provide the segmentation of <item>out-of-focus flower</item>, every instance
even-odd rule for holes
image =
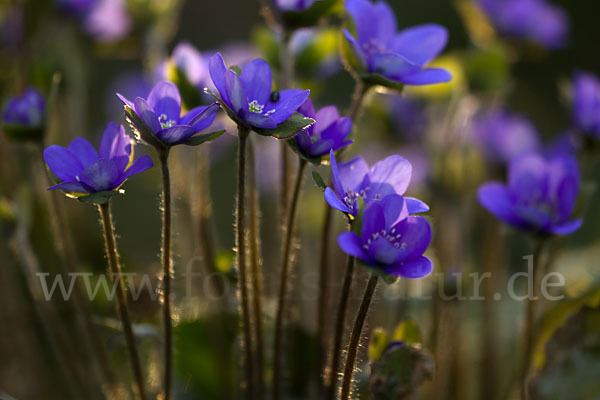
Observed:
[[[336,151],[352,143],[352,140],[346,140],[352,129],[352,121],[346,117],[340,117],[338,110],[335,106],[328,106],[323,108],[316,112],[310,98],[298,110],[299,113],[316,121],[314,124],[297,134],[294,138],[300,153],[310,158],[320,158],[332,151]]]
[[[413,98],[394,94],[388,97],[386,103],[387,112],[395,130],[400,136],[414,140],[418,140],[422,139],[428,124],[428,116],[424,105],[419,101]]]
[[[276,7],[283,11],[302,11],[307,9],[311,7],[316,0],[275,0],[274,2]]]
[[[500,220],[517,228],[543,234],[557,234],[562,235],[569,234],[579,229],[582,223],[581,219],[570,219],[577,200],[580,187],[580,174],[577,161],[573,156],[563,154],[548,158],[535,154],[528,154],[512,160],[508,170],[508,183],[489,182],[481,186],[478,192],[478,199],[481,205]]]
[[[443,49],[447,43],[448,35],[447,31],[444,27],[434,24],[420,25],[398,32],[394,13],[388,4],[382,1],[374,3],[367,0],[346,0],[346,8],[353,18],[356,29],[356,37],[344,28],[344,35],[358,64],[356,67],[362,72],[381,76],[388,80],[408,85],[425,85],[451,81],[452,77],[448,71],[440,68],[425,68]]]
[[[562,47],[567,39],[569,26],[567,16],[563,9],[544,0],[477,0],[479,5],[499,34],[518,39],[532,41],[543,47],[551,49]]]
[[[50,169],[62,182],[48,189],[61,189],[71,196],[76,197],[93,194],[98,192],[115,191],[131,176],[142,172],[152,167],[153,163],[150,157],[144,155],[133,161],[132,139],[125,133],[124,128],[111,122],[106,127],[100,146],[99,152],[85,139],[80,137],[73,140],[67,148],[55,145],[46,148],[44,152],[44,159]]]
[[[359,259],[372,266],[383,269],[389,275],[407,278],[421,278],[430,274],[433,269],[433,264],[431,260],[423,255],[430,243],[432,238],[431,226],[427,220],[422,217],[409,215],[408,207],[404,198],[396,194],[391,194],[378,201],[370,202],[366,207],[363,214],[360,236],[354,232],[344,232],[338,238],[338,244],[344,252]]]
[[[270,67],[265,61],[258,59],[247,64],[239,74],[227,68],[221,54],[217,53],[210,58],[209,69],[212,80],[220,95],[222,103],[236,115],[229,115],[238,119],[249,127],[263,129],[273,129],[291,117],[306,100],[309,94],[309,90],[290,89],[279,92],[272,92],[272,75]]]
[[[339,34],[337,30],[332,28],[307,28],[297,30],[292,37],[290,43],[290,50],[294,56],[295,66],[298,74],[310,74],[310,78],[319,78],[324,79],[334,74],[340,70],[342,66],[338,54],[339,43],[338,42]]]
[[[96,0],[90,10],[85,15],[83,20],[84,30],[96,40],[109,43],[121,40],[129,31],[131,27],[131,18],[127,12],[126,5],[124,0]]]
[[[376,163],[370,169],[363,158],[359,157],[347,162],[338,165],[332,150],[330,156],[333,189],[327,187],[324,194],[325,199],[330,206],[346,214],[353,216],[358,216],[358,197],[362,198],[366,202],[380,200],[384,197],[391,194],[403,195],[406,191],[411,180],[412,166],[406,159],[397,155],[390,156]],[[407,210],[411,214],[425,212],[429,210],[428,206],[421,201],[413,198],[405,198]]]
[[[3,112],[3,121],[5,125],[21,125],[33,128],[40,127],[44,125],[46,107],[43,95],[37,90],[37,89],[29,88],[20,96],[9,98]]]
[[[59,8],[67,13],[71,13],[77,15],[84,15],[90,11],[99,0],[56,0],[56,3]]]
[[[169,68],[169,61],[176,68],[183,73],[188,82],[199,91],[203,91],[204,88],[208,86],[210,79],[208,68],[208,60],[192,45],[186,42],[182,42],[176,46],[169,60],[167,60],[159,64],[155,74],[158,81],[164,81],[166,80],[173,81]]]
[[[27,88],[21,96],[9,98],[4,108],[2,115],[4,131],[13,139],[37,139],[41,138],[44,129],[46,113],[46,104],[43,96],[37,89],[31,88]]]
[[[593,136],[600,140],[600,81],[597,76],[589,73],[582,72],[576,74],[574,78],[572,90],[572,116],[575,127],[582,132]]]
[[[115,102],[115,93],[118,92],[125,97],[129,99],[131,98],[142,97],[148,94],[151,90],[153,86],[153,82],[145,76],[141,71],[130,70],[118,75],[112,80],[105,93],[105,106],[107,117],[107,119],[114,120],[122,117],[123,111],[123,105],[119,102]]]
[[[521,155],[539,150],[541,147],[541,142],[539,133],[531,121],[522,116],[511,113],[503,109],[494,109],[481,114],[474,118],[471,128],[474,141],[478,145],[486,159],[493,163],[506,165],[514,158]]]
[[[193,109],[181,117],[181,100],[179,92],[176,86],[169,82],[160,82],[155,85],[146,99],[138,97],[132,102],[120,94],[117,94],[126,107],[133,111],[144,125],[131,121],[143,141],[155,146],[158,139],[158,145],[172,146],[179,144],[200,144],[191,142],[197,133],[209,127],[215,118],[218,107],[217,103],[207,106],[201,106]],[[197,135],[204,137],[206,135]]]

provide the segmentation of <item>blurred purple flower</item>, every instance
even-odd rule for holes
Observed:
[[[108,119],[113,119],[120,118],[123,113],[123,105],[119,102],[115,102],[114,99],[115,93],[118,92],[126,98],[131,98],[142,97],[149,93],[153,86],[152,82],[148,79],[139,71],[126,71],[115,78],[110,84],[106,92],[105,106]]]
[[[590,73],[580,72],[575,75],[572,90],[572,115],[573,121],[577,129],[600,140],[600,81],[597,76]]]
[[[210,77],[208,69],[208,59],[203,56],[194,46],[187,42],[182,42],[176,46],[170,58],[176,68],[180,70],[185,76],[189,83],[201,91],[206,87],[210,81]],[[162,81],[169,80],[167,68],[167,61],[163,61],[158,66],[155,75],[158,81]]]
[[[346,8],[353,18],[357,34],[356,38],[344,29],[344,35],[359,63],[361,69],[369,73],[381,75],[389,80],[400,82],[407,85],[425,85],[451,81],[452,76],[448,71],[438,68],[423,68],[442,51],[447,42],[448,34],[445,28],[436,24],[428,24],[412,27],[398,32],[394,12],[387,3],[380,1],[373,3],[367,0],[347,0],[345,4]]]
[[[62,10],[68,13],[74,14],[78,16],[82,16],[86,14],[94,7],[98,0],[56,0],[57,6]]]
[[[142,172],[152,167],[153,163],[149,156],[144,155],[132,162],[133,158],[132,142],[130,138],[125,132],[124,128],[111,122],[106,127],[101,143],[99,152],[85,139],[80,137],[73,140],[67,148],[56,145],[46,148],[44,152],[44,159],[50,169],[62,182],[48,189],[60,189],[72,194],[92,194],[98,192],[117,190],[129,177]]]
[[[4,108],[2,116],[4,125],[22,126],[29,128],[39,128],[43,127],[45,121],[46,105],[43,95],[36,88],[28,88],[19,96],[9,98]]]
[[[541,148],[541,142],[539,133],[531,121],[524,117],[507,111],[502,109],[494,109],[481,114],[473,119],[471,129],[474,140],[483,153],[487,161],[498,164],[507,164],[514,158],[521,155],[532,152],[537,151]]]
[[[152,89],[146,100],[138,97],[132,102],[120,94],[116,94],[125,105],[131,108],[152,132],[162,143],[170,146],[185,143],[197,133],[209,127],[214,121],[218,107],[217,103],[207,106],[202,106],[192,109],[186,114],[181,117],[181,100],[179,92],[176,86],[169,82],[159,82]],[[144,129],[137,129],[141,132]]]
[[[428,117],[424,106],[417,100],[403,96],[397,95],[388,96],[387,105],[389,114],[395,127],[403,137],[409,138],[415,140],[424,139],[423,135],[428,124]]]
[[[86,14],[83,21],[85,31],[98,41],[110,43],[121,40],[129,31],[131,27],[131,20],[126,8],[125,0],[96,0],[92,8]]]
[[[434,268],[431,260],[423,255],[431,242],[432,232],[429,222],[423,217],[409,215],[406,199],[396,194],[391,194],[378,201],[369,203],[366,207],[362,219],[362,224],[360,236],[353,232],[345,232],[338,236],[338,244],[345,253],[358,258],[370,265],[381,268],[390,275],[407,278],[421,278],[430,274]]]
[[[358,215],[358,196],[368,203],[375,200],[379,200],[388,195],[393,194],[403,195],[406,191],[411,180],[412,166],[406,159],[397,155],[390,156],[376,163],[370,168],[362,157],[357,157],[350,161],[338,165],[333,151],[330,151],[332,189],[327,187],[324,194],[325,199],[330,206],[344,213],[354,216]],[[407,208],[410,214],[425,212],[429,210],[428,206],[421,201],[413,198],[405,198]]]
[[[487,16],[496,30],[502,35],[519,39],[532,41],[543,47],[551,49],[562,47],[567,39],[569,26],[567,15],[563,9],[544,0],[477,0],[481,8]]]
[[[275,0],[274,2],[276,7],[283,11],[302,11],[307,9],[311,7],[313,3],[318,0]]]
[[[508,173],[508,183],[489,182],[479,187],[478,196],[479,203],[496,217],[502,221],[512,226],[537,233],[562,235],[569,234],[579,229],[582,223],[581,219],[570,220],[578,195],[580,187],[580,174],[577,160],[569,155],[559,155],[547,158],[537,154],[528,154],[512,160],[509,166]]]
[[[277,92],[277,96],[272,96],[272,75],[270,67],[265,61],[258,59],[252,61],[245,66],[239,75],[232,70],[227,68],[221,54],[217,53],[209,59],[209,69],[212,80],[223,101],[243,122],[252,127],[267,129],[274,129],[279,124],[291,117],[306,100],[309,94],[308,90],[304,91],[300,89],[290,89]]]
[[[316,121],[313,125],[303,130],[294,137],[300,151],[308,157],[319,158],[329,153],[331,150],[336,151],[352,143],[352,140],[346,140],[352,129],[352,121],[346,117],[340,117],[338,110],[335,106],[328,106],[323,108],[316,112],[310,98],[298,109],[299,113]]]

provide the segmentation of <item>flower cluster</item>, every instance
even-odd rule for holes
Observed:
[[[528,154],[514,159],[509,165],[508,174],[508,183],[490,182],[483,185],[478,192],[478,197],[480,204],[496,217],[511,226],[541,234],[554,234],[565,235],[578,230],[582,223],[582,219],[571,219],[580,189],[580,177],[578,164],[576,159],[569,155],[556,155],[548,158],[537,154]]]
[[[152,167],[153,163],[149,156],[144,155],[133,161],[132,139],[125,133],[124,127],[110,122],[106,127],[98,152],[85,138],[77,138],[72,141],[67,148],[56,145],[49,146],[44,152],[44,159],[50,169],[61,182],[48,189],[60,189],[75,197],[116,190],[130,177]]]
[[[389,5],[382,1],[374,3],[367,0],[346,0],[346,8],[352,17],[356,30],[356,36],[352,35],[348,30],[344,29],[344,35],[358,63],[357,68],[364,73],[379,75],[391,81],[395,81],[407,85],[426,85],[451,81],[451,75],[445,69],[424,67],[429,63],[441,52],[447,43],[448,35],[447,31],[444,27],[434,24],[419,25],[398,32],[395,16]]]

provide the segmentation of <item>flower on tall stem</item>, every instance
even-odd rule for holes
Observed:
[[[426,24],[413,27],[398,32],[396,19],[392,9],[386,2],[380,1],[373,3],[368,0],[347,0],[344,5],[353,19],[356,35],[344,28],[343,34],[349,49],[347,60],[354,68],[363,81],[372,84],[378,84],[390,87],[396,87],[404,85],[426,85],[451,81],[452,76],[446,69],[425,67],[438,56],[447,43],[448,35],[446,28],[436,24]]]
[[[566,235],[578,230],[582,223],[581,218],[571,219],[580,189],[580,174],[577,161],[573,156],[565,154],[554,155],[547,158],[538,154],[530,154],[515,158],[510,164],[508,170],[508,183],[494,182],[487,182],[479,188],[478,197],[479,203],[497,218],[507,224],[520,229],[543,235]]]
[[[214,103],[208,106],[202,106],[191,109],[186,114],[182,115],[181,99],[179,91],[173,83],[163,81],[156,84],[152,89],[146,99],[138,97],[132,102],[120,94],[116,94],[124,104],[127,116],[139,139],[159,149],[164,149],[178,144],[197,145],[212,140],[221,135],[224,131],[201,134],[197,134],[210,126],[214,120],[219,106]]]
[[[123,127],[112,122],[107,125],[98,152],[85,138],[77,138],[72,141],[67,148],[57,145],[53,145],[45,149],[44,158],[49,168],[61,182],[49,189],[60,189],[66,192],[68,196],[83,199],[95,199],[101,197],[89,197],[100,194],[108,196],[118,193],[119,189],[128,178],[152,167],[153,163],[149,156],[143,155],[134,161],[133,154],[132,140],[125,132]]]
[[[347,146],[353,142],[353,140],[346,140],[352,129],[352,122],[349,118],[340,116],[336,106],[327,106],[316,112],[310,98],[297,110],[301,114],[315,120],[314,124],[301,131],[290,141],[288,141],[294,150],[303,158],[317,165],[320,164],[321,158],[332,151],[336,151]]]
[[[366,205],[361,221],[362,225],[360,235],[354,232],[344,232],[338,238],[338,244],[344,252],[361,260],[371,266],[382,269],[389,275],[407,278],[421,278],[431,273],[433,266],[431,260],[423,255],[432,240],[432,232],[429,222],[423,217],[410,215],[405,198],[397,194],[391,194],[384,197],[379,201],[373,201]]]
[[[309,90],[293,89],[288,89],[277,92],[273,90],[272,74],[271,69],[265,61],[258,59],[251,61],[240,71],[237,67],[227,68],[221,54],[217,53],[210,58],[209,69],[212,80],[219,93],[214,96],[233,121],[249,130],[253,130],[259,134],[281,138],[287,138],[293,136],[302,129],[311,125],[314,121],[295,113],[309,96]]]
[[[600,79],[596,76],[590,73],[584,72],[580,72],[575,75],[573,82],[571,95],[572,99],[572,120],[577,130],[596,139],[600,139]]]
[[[8,99],[2,113],[2,117],[3,129],[11,139],[17,140],[28,139],[40,140],[43,134],[46,120],[46,102],[43,95],[36,88],[28,88],[19,96],[12,97]]]
[[[387,195],[393,194],[404,195],[410,182],[412,173],[412,166],[409,161],[398,155],[392,155],[376,163],[371,168],[362,157],[357,157],[347,162],[338,165],[332,150],[330,153],[332,188],[327,187],[324,194],[325,199],[330,206],[354,218],[358,215],[358,199],[362,198],[366,203],[376,200],[380,200]],[[430,208],[423,202],[415,198],[405,197],[407,210],[411,214],[427,212]]]

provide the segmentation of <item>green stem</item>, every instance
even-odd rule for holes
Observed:
[[[117,279],[117,304],[129,353],[131,365],[137,388],[138,395],[141,400],[148,400],[144,386],[144,380],[133,331],[132,323],[127,303],[127,299],[121,275],[121,270],[118,257],[110,208],[110,201],[99,206],[103,227],[104,238],[106,245],[106,252],[109,266],[113,279]]]
[[[537,292],[539,274],[541,266],[541,259],[545,250],[546,240],[541,238],[536,240],[533,253],[532,268],[533,294],[533,298],[528,298],[525,319],[525,323],[523,337],[524,342],[523,347],[523,362],[520,379],[521,387],[521,399],[525,400],[529,399],[528,391],[527,387],[532,356],[533,348],[533,342],[536,335],[536,322],[537,300],[532,299],[538,297]]]
[[[335,396],[338,378],[338,372],[341,360],[340,358],[342,347],[342,342],[346,321],[346,317],[349,297],[354,275],[355,258],[349,255],[347,258],[347,263],[342,290],[336,316],[336,326],[334,340],[334,344],[329,375],[330,375],[327,399],[335,400]],[[351,230],[351,225],[349,225],[349,230]]]
[[[370,88],[370,86],[364,84],[360,79],[356,81],[355,89],[353,95],[351,104],[347,113],[348,118],[350,118],[353,122],[357,120],[360,114],[364,100]]]
[[[162,227],[162,288],[164,336],[164,400],[170,400],[172,387],[172,329],[171,306],[171,258],[172,244],[171,240],[172,234],[172,211],[171,192],[170,173],[168,164],[169,148],[159,150],[159,155],[162,177],[163,204]]]
[[[282,265],[280,280],[280,285],[278,299],[278,307],[276,316],[275,327],[274,359],[273,400],[279,400],[282,398],[283,380],[283,356],[284,324],[287,308],[288,287],[290,278],[291,252],[295,218],[297,208],[301,189],[304,172],[307,162],[300,158],[299,166],[290,205],[288,209],[288,216],[286,226],[285,238],[283,250]]]
[[[256,351],[257,393],[261,399],[264,395],[264,344],[263,337],[264,333],[263,320],[261,267],[261,256],[259,222],[259,198],[256,183],[255,155],[254,142],[249,145],[249,182],[251,189],[249,196],[249,209],[250,213],[248,230],[250,257],[250,262],[252,281],[253,303]]]
[[[237,211],[237,233],[236,237],[237,259],[239,274],[240,296],[243,331],[243,347],[245,354],[245,380],[246,378],[245,395],[245,399],[253,399],[255,391],[254,376],[253,372],[255,363],[254,358],[250,309],[246,263],[245,228],[245,202],[246,150],[249,133],[248,129],[242,126],[238,126],[238,178]]]
[[[340,400],[348,400],[350,396],[354,370],[356,360],[362,332],[369,309],[378,281],[378,277],[375,275],[371,275],[367,284],[360,307],[355,320],[348,347],[348,351],[344,371],[341,395]]]

